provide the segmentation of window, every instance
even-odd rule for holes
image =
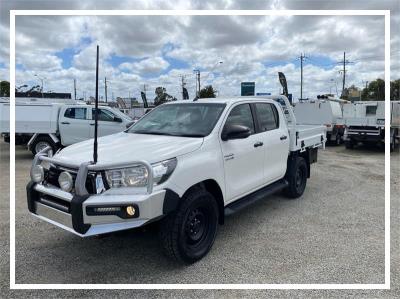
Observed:
[[[366,115],[369,116],[376,115],[377,107],[378,106],[366,106]]]
[[[74,119],[80,119],[85,120],[86,118],[86,108],[67,108],[65,112],[64,117]]]
[[[230,125],[241,125],[250,128],[251,132],[251,134],[254,134],[255,130],[253,118],[250,106],[249,104],[242,104],[233,108],[230,113],[226,121],[225,126]]]
[[[101,121],[114,121],[114,114],[104,109],[98,109],[98,120]],[[92,120],[96,119],[95,118],[95,108],[93,108],[92,111]]]
[[[165,135],[189,137],[203,137],[209,135],[217,122],[225,107],[225,104],[211,103],[180,103],[168,104],[159,106],[147,114],[131,127],[128,132],[139,134],[146,134]]]
[[[270,104],[266,103],[256,103],[255,106],[256,106],[257,116],[261,132],[272,130],[273,130],[279,127],[279,120],[278,113],[276,109],[275,105]]]

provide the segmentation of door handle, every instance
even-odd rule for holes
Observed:
[[[94,123],[90,123],[91,126],[94,126],[96,124]]]
[[[69,125],[71,123],[67,122],[61,122],[61,124],[64,124]]]
[[[284,140],[288,138],[286,137],[288,136],[284,135],[280,137],[280,140]]]
[[[254,145],[255,148],[261,146],[263,146],[263,142],[256,142]]]

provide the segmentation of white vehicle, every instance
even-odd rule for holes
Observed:
[[[322,125],[326,126],[327,130],[327,141],[332,142],[337,145],[342,143],[345,127],[344,125],[341,104],[336,101],[322,99],[320,100],[312,100],[302,101],[295,104],[294,111],[295,116],[298,124],[305,124]]]
[[[385,128],[385,101],[368,101],[366,102],[356,102],[352,104],[344,104],[343,109],[344,119],[346,127],[345,132],[345,143],[347,148],[352,148],[360,142],[368,144],[384,144]],[[391,101],[391,115],[390,124],[391,122],[390,138],[391,150],[394,150],[399,141],[400,115],[399,101]]]
[[[60,146],[67,146],[82,141],[93,138],[94,134],[94,106],[75,104],[71,105],[57,104],[21,104],[17,103],[15,116],[16,118],[16,144],[28,144],[28,148],[35,154],[49,146],[55,153]],[[132,119],[120,112],[109,107],[99,107],[99,136],[103,136],[123,131],[132,123]],[[9,142],[9,133],[10,105],[7,103],[0,103],[0,131],[4,137],[4,141]]]
[[[225,217],[272,193],[283,190],[288,197],[297,198],[303,194],[310,174],[310,165],[317,161],[318,147],[325,147],[325,126],[296,125],[294,114],[286,97],[278,96],[273,98],[248,97],[201,99],[194,101],[180,101],[168,103],[155,108],[124,132],[100,138],[98,142],[98,161],[95,165],[93,141],[85,141],[63,149],[50,158],[46,149],[36,155],[31,168],[31,181],[27,187],[28,210],[36,217],[83,237],[139,227],[161,219],[160,232],[162,245],[168,256],[185,263],[195,262],[207,254],[215,239],[218,224],[223,224]]]

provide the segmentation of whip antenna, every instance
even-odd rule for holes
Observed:
[[[97,152],[98,144],[97,140],[98,134],[98,82],[99,58],[99,47],[97,44],[96,68],[96,81],[95,100],[95,113],[94,118],[95,122],[94,127],[95,125],[94,132],[94,140],[93,159],[95,165],[97,162],[98,155]]]

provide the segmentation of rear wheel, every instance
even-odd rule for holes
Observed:
[[[188,264],[196,262],[205,256],[211,248],[214,242],[217,230],[218,222],[218,207],[215,198],[208,192],[201,188],[197,188],[183,197],[181,203],[175,211],[168,215],[161,221],[160,234],[160,238],[165,254],[169,257],[180,262]]]
[[[304,158],[300,157],[296,157],[294,161],[291,163],[290,168],[287,173],[286,178],[289,184],[289,185],[284,191],[286,196],[290,198],[297,198],[301,196],[304,192],[306,185],[308,175],[307,164]]]
[[[49,147],[51,148],[51,152],[54,153],[57,151],[58,147],[56,143],[48,136],[38,136],[30,146],[31,152],[35,155],[39,152],[47,147]]]

